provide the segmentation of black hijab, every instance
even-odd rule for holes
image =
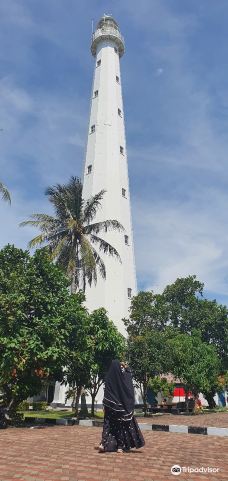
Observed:
[[[105,380],[105,386],[103,404],[111,409],[120,413],[121,417],[132,415],[134,408],[134,391],[131,372],[128,367],[123,369],[121,367],[121,363],[117,360],[113,360],[110,367]]]

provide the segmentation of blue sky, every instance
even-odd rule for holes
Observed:
[[[119,24],[126,43],[126,53],[121,61],[122,77],[126,122],[133,221],[138,284],[139,288],[152,289],[159,291],[178,277],[194,274],[205,283],[206,295],[224,303],[228,303],[228,114],[227,62],[228,54],[228,0],[193,0],[184,2],[180,0],[120,0],[111,1],[95,0],[8,0],[0,2],[0,128],[0,178],[10,189],[12,196],[12,207],[0,202],[1,231],[0,236],[0,247],[9,242],[24,248],[35,232],[29,228],[19,229],[18,224],[34,212],[45,212],[51,210],[43,191],[49,185],[67,181],[71,175],[81,175],[84,155],[89,115],[89,103],[94,61],[90,53],[91,20],[97,21],[103,13],[113,14]]]

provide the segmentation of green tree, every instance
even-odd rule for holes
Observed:
[[[155,294],[151,291],[140,291],[137,295],[132,298],[130,309],[130,314],[128,319],[124,319],[124,323],[127,329],[129,336],[137,336],[142,334],[146,330],[150,329],[163,330],[168,320],[168,314],[167,307],[163,301],[162,295]]]
[[[68,319],[70,315],[70,323],[71,327],[67,342],[67,346],[66,361],[64,371],[64,382],[66,386],[68,383],[67,399],[72,398],[72,409],[77,417],[79,413],[78,409],[79,401],[84,389],[84,387],[88,385],[90,380],[91,367],[93,359],[93,342],[90,335],[90,325],[89,316],[86,310],[81,307],[81,312],[77,316],[71,307],[67,315]],[[83,294],[80,295],[85,299]]]
[[[196,328],[200,331],[202,340],[207,343],[214,346],[219,356],[221,363],[221,368],[224,373],[228,368],[228,313],[227,306],[220,305],[214,300],[201,299],[198,301],[197,320],[197,324]]]
[[[173,395],[173,391],[175,387],[175,384],[172,382],[168,382],[166,378],[164,377],[159,376],[155,376],[149,380],[148,386],[153,392],[156,396],[159,392],[162,392],[163,397],[167,398],[171,397],[172,399]]]
[[[126,348],[124,339],[112,322],[108,318],[105,309],[102,308],[95,311],[89,315],[85,315],[83,321],[78,325],[73,326],[68,341],[68,345],[67,364],[65,370],[65,383],[69,385],[67,397],[72,399],[72,407],[77,417],[80,414],[78,408],[80,397],[87,391],[91,394],[92,402],[91,414],[94,415],[94,407],[95,399],[99,389],[104,381],[104,378],[112,359],[121,356]],[[82,315],[78,318],[82,321]]]
[[[133,377],[136,383],[136,386],[139,387],[143,401],[145,414],[146,414],[147,402],[147,392],[151,379],[155,376],[166,372],[166,342],[168,333],[152,329],[153,330],[144,331],[144,333],[138,336],[133,336],[128,339],[128,352],[129,362],[133,372]]]
[[[228,314],[227,307],[220,305],[214,300],[208,300],[203,297],[203,289],[204,285],[198,281],[194,275],[189,277],[176,280],[172,285],[166,287],[162,295],[163,301],[167,308],[169,321],[171,325],[178,328],[182,333],[191,334],[197,329],[200,334],[201,340],[210,345],[214,346],[219,357],[221,373],[225,372],[228,367]],[[211,392],[207,391],[203,392],[210,407],[214,407],[215,403],[214,404],[215,387],[213,387]]]
[[[113,359],[119,358],[120,360],[124,358],[124,354],[126,351],[126,342],[123,336],[118,331],[113,322],[108,319],[105,309],[102,308],[94,311],[90,316],[90,323],[89,334],[91,337],[93,346],[92,351],[92,362],[90,366],[90,379],[88,384],[86,387],[90,394],[92,399],[91,414],[94,415],[94,406],[96,397],[99,390],[104,381],[108,369]]]
[[[104,279],[106,276],[106,271],[104,262],[100,256],[99,252],[113,256],[121,261],[120,257],[116,249],[105,240],[97,235],[112,230],[123,231],[123,226],[116,220],[107,220],[99,222],[94,222],[95,217],[97,212],[100,207],[105,191],[103,190],[85,202],[82,198],[82,185],[81,180],[75,177],[71,177],[70,181],[66,184],[62,185],[58,184],[54,187],[50,187],[46,190],[46,194],[54,209],[55,213],[55,217],[44,214],[33,214],[30,219],[20,224],[22,226],[31,225],[39,228],[42,233],[30,241],[29,246],[32,247],[39,245],[48,245],[51,256],[65,271],[71,280],[72,292],[74,292],[82,286],[85,292],[86,281],[90,285],[97,282],[97,270]],[[96,250],[94,246],[98,246]]]
[[[190,390],[196,396],[200,391],[206,396],[210,393],[215,394],[218,384],[218,378],[221,368],[219,359],[215,347],[207,344],[201,340],[200,332],[194,331],[192,335],[182,333],[178,334],[167,342],[166,350],[168,355],[168,363],[170,370],[175,377],[180,379],[185,384],[186,398],[186,402],[188,407],[188,401],[187,394]]]
[[[219,305],[215,300],[211,301],[203,297],[203,284],[197,280],[195,276],[188,276],[190,277],[177,279],[173,284],[166,287],[162,295],[164,305],[166,306],[169,321],[172,326],[178,328],[181,332],[190,334],[196,329],[200,331],[202,340],[215,346],[221,360],[223,368],[227,370],[228,364],[228,353],[227,349],[228,343],[228,315],[227,306]]]
[[[219,304],[215,300],[211,301],[204,298],[203,293],[204,285],[196,279],[196,276],[189,276],[185,278],[178,278],[173,284],[169,285],[164,289],[163,293],[158,295],[148,292],[142,292],[133,298],[131,307],[129,320],[125,322],[129,334],[138,334],[142,333],[144,329],[153,329],[164,330],[164,327],[169,325],[183,333],[188,334],[192,334],[196,329],[200,332],[201,340],[215,347],[221,362],[221,374],[228,370],[228,314],[227,307]],[[213,402],[214,391],[205,395],[209,405],[213,406]]]
[[[203,284],[196,280],[196,276],[188,276],[190,277],[177,279],[173,284],[167,286],[164,290],[162,294],[157,294],[147,291],[141,291],[133,298],[131,303],[129,320],[124,320],[129,334],[139,334],[146,329],[155,329],[162,330],[166,325],[171,325],[175,328],[178,328],[184,332],[189,332],[189,330],[198,326],[198,309],[199,301],[202,297],[203,289]]]
[[[8,190],[5,185],[1,182],[0,183],[0,193],[2,196],[3,200],[8,201],[10,203],[11,203],[11,199],[10,194]]]
[[[86,315],[86,310],[82,306],[81,294],[70,295],[67,287],[69,282],[60,269],[49,260],[47,254],[44,250],[38,251],[31,257],[28,252],[8,245],[0,251],[0,389],[3,393],[6,405],[14,412],[20,402],[40,392],[43,380],[63,379],[64,374],[62,368],[66,364],[67,356],[67,341],[72,330],[72,325],[81,324],[81,318]]]
[[[198,310],[199,302],[203,295],[203,284],[196,279],[196,276],[189,276],[185,278],[179,278],[172,284],[167,286],[162,293],[162,301],[166,308],[167,321],[175,328],[179,328],[183,332],[191,332],[191,330],[197,328],[198,324]]]

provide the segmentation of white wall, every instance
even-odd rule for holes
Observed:
[[[117,260],[106,255],[102,255],[106,268],[106,281],[99,278],[96,286],[88,287],[86,291],[87,307],[91,310],[101,307],[105,307],[110,317],[118,327],[121,332],[126,333],[121,319],[128,316],[128,311],[130,304],[127,288],[132,288],[132,296],[136,294],[136,283],[133,240],[130,206],[130,196],[128,176],[127,153],[125,134],[119,55],[115,50],[115,45],[113,41],[102,41],[98,45],[95,61],[95,70],[92,91],[90,118],[88,132],[88,138],[84,168],[83,193],[83,198],[87,199],[103,189],[107,190],[101,207],[96,217],[96,222],[108,219],[117,219],[124,227],[126,232],[120,233],[114,232],[104,233],[100,235],[116,248],[122,260],[122,264]],[[124,235],[129,236],[129,245],[125,245]],[[87,173],[89,164],[92,165],[92,173]],[[122,195],[122,188],[126,189],[126,199]],[[95,132],[91,133],[91,125],[95,125]],[[124,154],[120,154],[120,146],[124,147]],[[98,97],[94,97],[94,92],[98,89]],[[97,66],[98,60],[101,60],[101,65]],[[118,116],[118,108],[122,114]],[[119,79],[119,84],[116,80],[117,75]]]

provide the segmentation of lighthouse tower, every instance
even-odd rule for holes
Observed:
[[[101,255],[106,267],[106,280],[98,276],[97,284],[86,287],[86,301],[89,311],[102,307],[106,308],[109,318],[113,320],[121,333],[125,334],[124,325],[122,319],[128,317],[131,299],[136,293],[136,284],[133,237],[131,219],[130,194],[128,176],[127,153],[125,134],[124,116],[121,83],[120,60],[124,53],[124,41],[116,21],[109,15],[104,15],[98,23],[92,38],[91,52],[95,59],[95,65],[91,99],[91,107],[89,123],[87,145],[83,179],[83,198],[87,200],[102,190],[106,191],[100,209],[97,213],[95,222],[112,219],[120,221],[124,228],[124,232],[113,232],[101,233],[101,237],[111,244],[119,253],[121,261],[107,255]],[[55,388],[53,406],[65,406],[66,387],[57,382]],[[98,396],[99,401],[103,400],[101,391]],[[67,405],[72,404],[69,399]]]
[[[120,59],[124,53],[124,40],[120,32],[117,22],[109,15],[104,15],[98,23],[95,31],[92,36],[91,52],[95,60],[94,74],[91,98],[91,104],[86,155],[84,167],[83,186],[83,198],[86,200],[104,189],[106,192],[102,201],[102,205],[97,214],[95,221],[101,221],[111,219],[118,220],[124,227],[124,232],[111,231],[99,234],[118,251],[122,262],[105,254],[100,254],[106,266],[106,280],[99,277],[96,285],[86,287],[86,301],[89,311],[105,306],[110,319],[114,321],[120,332],[125,333],[124,325],[122,319],[128,316],[131,299],[136,293],[136,283],[130,197],[128,174],[127,151],[125,134],[124,115],[121,84]]]

